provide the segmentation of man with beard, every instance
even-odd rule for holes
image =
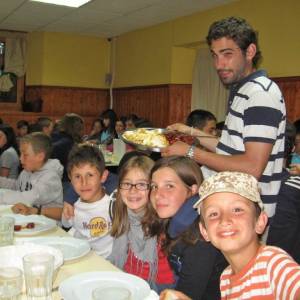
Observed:
[[[238,171],[250,174],[259,180],[262,197],[268,217],[273,217],[276,204],[276,197],[278,193],[283,175],[282,171],[284,147],[284,137],[286,117],[286,111],[283,97],[277,85],[269,79],[264,71],[255,69],[261,56],[258,44],[256,31],[243,19],[230,17],[213,23],[208,32],[207,41],[214,61],[214,65],[223,84],[230,88],[227,114],[223,131],[219,140],[201,131],[182,124],[173,124],[168,128],[195,135],[208,136],[199,138],[201,144],[212,152],[208,152],[182,142],[178,142],[166,148],[161,155],[165,156],[174,155],[185,155],[194,159],[203,166],[203,172],[206,177],[220,171]]]

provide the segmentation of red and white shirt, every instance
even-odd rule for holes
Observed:
[[[288,300],[299,299],[300,295],[300,267],[286,252],[279,248],[271,246],[261,246],[256,256],[237,274],[233,274],[230,266],[223,271],[220,282],[221,298],[223,300],[243,299],[260,300]]]

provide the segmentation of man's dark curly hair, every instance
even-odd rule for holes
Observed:
[[[216,40],[225,37],[232,39],[239,47],[245,54],[248,47],[252,43],[256,45],[256,53],[252,60],[255,68],[261,58],[261,51],[259,50],[257,33],[244,19],[235,17],[229,17],[215,22],[210,26],[208,34],[206,38],[208,45],[211,46],[213,40]]]

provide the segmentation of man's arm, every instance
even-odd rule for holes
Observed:
[[[194,160],[200,164],[208,167],[213,170],[218,171],[239,171],[247,173],[252,175],[258,179],[262,174],[266,166],[273,147],[273,144],[258,142],[245,142],[245,151],[243,154],[229,155],[225,155],[208,152],[198,148],[195,149],[194,154]],[[166,148],[162,153],[163,156],[177,155],[181,155],[185,156],[190,146],[182,142],[177,142],[172,145]]]
[[[187,134],[197,137],[197,138],[201,145],[207,149],[208,150],[214,152],[216,152],[216,148],[219,141],[218,137],[208,134],[199,129],[187,126],[187,125],[180,123],[174,123],[176,124],[168,125],[167,129],[181,132]]]

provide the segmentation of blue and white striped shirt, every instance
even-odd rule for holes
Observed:
[[[216,149],[216,153],[226,155],[230,155],[241,154],[245,152],[245,142],[257,142],[274,144],[266,167],[259,181],[262,198],[267,213],[269,217],[273,216],[276,205],[276,197],[279,191],[283,174],[284,141],[284,137],[286,122],[286,110],[284,100],[280,90],[276,84],[266,76],[265,71],[258,71],[253,73],[232,87],[230,92],[228,110],[222,135]]]

